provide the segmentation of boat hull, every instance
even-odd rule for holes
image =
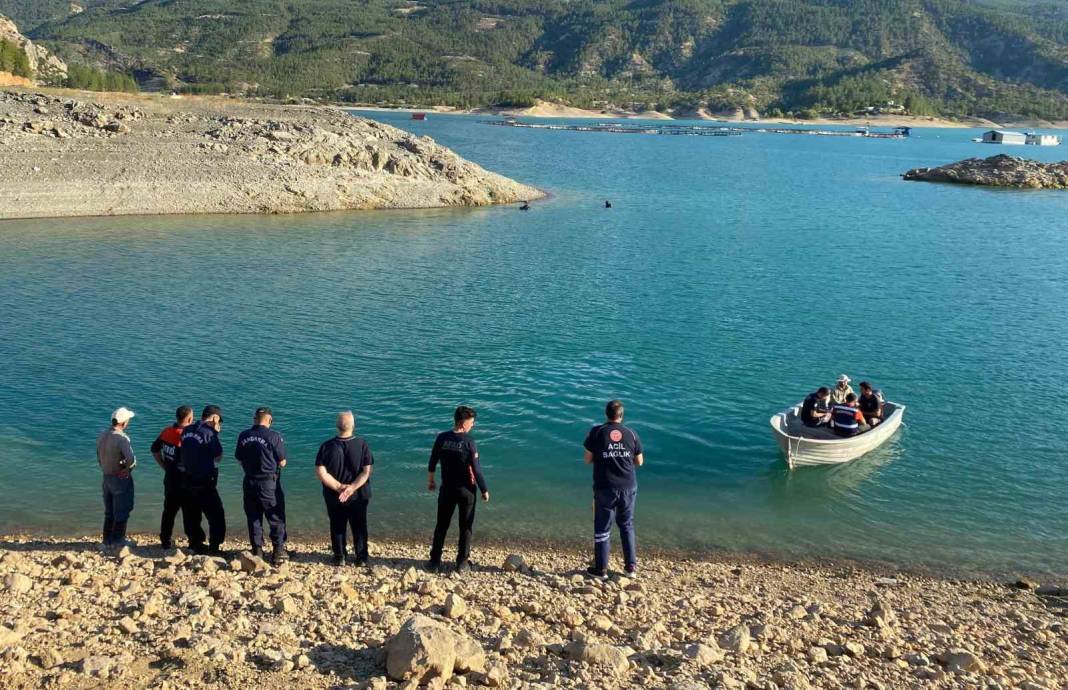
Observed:
[[[796,405],[775,415],[769,420],[773,433],[791,468],[805,466],[841,464],[852,461],[881,446],[893,436],[902,424],[905,405],[888,402],[884,404],[884,421],[871,430],[853,437],[839,439],[829,432],[805,430],[800,421],[801,405]]]

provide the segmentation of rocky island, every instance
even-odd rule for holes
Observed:
[[[1068,189],[1068,160],[1057,163],[1044,163],[1003,154],[982,158],[972,158],[935,168],[918,168],[907,171],[902,177],[906,180],[927,181],[1016,188],[1047,189]]]
[[[372,543],[372,568],[330,567],[326,543],[291,544],[291,561],[275,568],[229,542],[227,557],[198,556],[151,546],[126,547],[114,557],[100,555],[91,540],[0,538],[0,670],[3,688],[190,687],[264,687],[396,690],[489,687],[529,690],[647,688],[661,690],[761,690],[947,688],[1058,690],[1068,682],[1068,627],[1061,588],[1023,580],[1009,584],[877,571],[851,564],[770,563],[747,559],[666,556],[643,559],[640,579],[593,580],[583,575],[587,554],[547,545],[516,551],[478,544],[474,555],[481,566],[466,574],[432,575],[421,570],[426,545],[395,540]]]
[[[542,197],[539,191],[486,170],[429,139],[332,108],[274,106],[224,100],[151,96],[49,93],[26,90],[0,93],[0,219],[63,216],[210,213],[283,213],[353,209],[416,208],[489,205]]]

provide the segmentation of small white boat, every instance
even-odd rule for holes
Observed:
[[[839,464],[851,461],[881,446],[897,431],[902,422],[905,406],[888,401],[883,404],[884,421],[870,430],[852,437],[839,437],[831,429],[806,427],[801,420],[801,403],[771,417],[770,422],[773,432],[791,468],[803,466]]]

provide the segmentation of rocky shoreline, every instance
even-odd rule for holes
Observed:
[[[540,198],[542,192],[481,168],[429,139],[331,108],[299,108],[205,99],[79,93],[76,99],[65,92],[0,91],[0,219],[65,216],[212,213],[285,213],[335,210],[480,206]]]
[[[1039,189],[1068,189],[1068,161],[1057,163],[1044,163],[1003,154],[999,154],[984,159],[972,158],[939,167],[911,169],[902,175],[905,180],[955,183],[999,187]]]
[[[103,557],[90,539],[42,540],[0,538],[0,670],[9,688],[156,687],[160,688],[264,686],[390,690],[425,687],[742,689],[971,687],[1055,690],[1068,687],[1068,610],[1058,589],[1023,581],[1013,585],[897,574],[891,577],[854,566],[713,562],[697,558],[646,558],[639,579],[592,580],[584,576],[585,554],[551,547],[527,547],[519,554],[497,546],[475,545],[476,569],[468,574],[432,575],[421,570],[426,545],[394,540],[372,544],[372,568],[330,567],[325,542],[291,543],[291,561],[274,569],[231,544],[228,556],[214,559],[145,545]]]

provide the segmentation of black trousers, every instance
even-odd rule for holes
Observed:
[[[226,525],[223,504],[214,483],[202,484],[186,482],[183,487],[184,499],[182,507],[184,529],[189,540],[190,548],[199,549],[204,547],[205,534],[201,524],[202,517],[206,517],[208,522],[208,533],[209,545],[214,548],[220,546],[225,539]]]
[[[183,481],[181,474],[175,470],[166,471],[164,482],[164,502],[160,525],[160,537],[161,545],[166,546],[172,545],[173,530],[176,517],[185,501],[182,485]]]
[[[243,482],[243,507],[247,520],[250,542],[253,547],[263,548],[263,532],[262,523],[265,517],[269,526],[269,537],[275,549],[283,546],[286,540],[285,509],[284,495],[280,481],[276,475],[260,477],[246,477]]]
[[[353,540],[353,555],[357,562],[366,563],[368,559],[368,539],[367,516],[369,500],[362,500],[354,496],[344,503],[339,502],[336,492],[331,491],[328,493],[324,492],[324,499],[329,519],[332,551],[335,556],[343,556],[346,552],[347,533],[351,529]]]
[[[437,518],[430,557],[431,561],[437,562],[441,560],[445,540],[454,512],[458,512],[459,536],[456,563],[462,563],[468,560],[470,553],[470,544],[473,532],[476,503],[476,495],[473,489],[466,487],[442,487],[439,491]]]

